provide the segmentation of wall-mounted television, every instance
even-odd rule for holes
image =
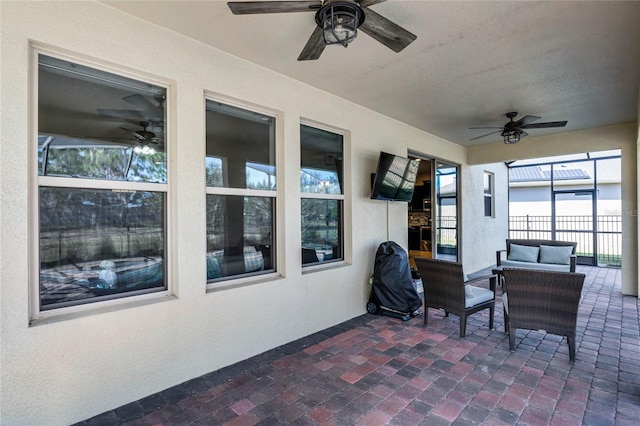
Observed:
[[[416,180],[419,165],[418,161],[384,152],[380,152],[376,172],[372,177],[372,188],[371,199],[410,202],[412,198]]]

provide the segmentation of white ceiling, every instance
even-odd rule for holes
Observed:
[[[489,131],[467,129],[476,126],[502,126],[507,120],[504,114],[511,111],[543,117],[539,122],[569,120],[565,129],[529,129],[532,136],[632,122],[637,120],[640,46],[640,2],[585,2],[476,1],[472,2],[390,0],[370,8],[417,35],[417,40],[398,54],[361,32],[349,47],[327,46],[319,60],[300,62],[296,60],[315,26],[314,12],[253,15],[232,15],[225,1],[104,1],[111,6],[319,88],[461,145],[499,142],[499,134],[473,141],[468,140]]]

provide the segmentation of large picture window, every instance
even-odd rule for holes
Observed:
[[[39,277],[34,298],[36,312],[116,298],[166,290],[166,220],[167,170],[165,122],[166,88],[40,53],[38,57],[37,90],[37,140],[38,208],[37,212]]]
[[[273,117],[211,100],[206,100],[206,157],[205,161],[207,221],[206,237],[207,245],[206,263],[208,284],[240,277],[275,272],[275,248],[274,244],[276,196],[275,129],[275,121]]]
[[[301,152],[301,176],[300,181],[302,197],[301,202],[302,254],[302,265],[306,266],[344,259],[343,250],[343,204],[344,200],[343,179],[343,135],[301,124],[300,128]]]

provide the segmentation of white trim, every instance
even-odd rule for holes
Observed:
[[[168,92],[169,87],[175,85],[174,81],[152,74],[134,69],[124,65],[113,63],[103,60],[94,58],[90,56],[54,46],[38,41],[31,40],[30,46],[35,55],[35,66],[34,70],[37,75],[38,65],[37,55],[42,54],[81,65],[112,73],[121,76],[136,80],[141,80],[144,82],[165,88]]]
[[[339,200],[344,201],[346,197],[342,194],[333,194],[319,193],[315,193],[301,192],[301,198],[306,199],[318,199],[335,200]]]
[[[142,303],[166,300],[176,299],[167,289],[151,292],[147,292],[143,294],[136,294],[129,296],[125,295],[121,297],[112,299],[95,302],[90,302],[83,304],[52,309],[38,312],[38,314],[33,316],[30,321],[30,326],[38,325],[42,322],[54,318],[62,320],[69,318],[74,318],[79,314],[92,314],[104,311],[110,311],[114,308],[127,307],[123,305],[135,304],[136,306]]]
[[[205,103],[204,104],[205,109],[204,110],[206,113],[206,100],[223,104],[268,116],[274,119],[274,126],[277,126],[278,121],[282,119],[282,112],[277,110],[232,97],[205,89],[204,94]],[[205,127],[206,125],[206,119],[205,121]]]
[[[169,185],[167,184],[114,180],[106,180],[86,179],[46,176],[38,176],[38,186],[57,187],[84,189],[101,189],[117,191],[133,191],[168,192]]]
[[[277,272],[271,272],[269,273],[254,273],[254,275],[245,275],[231,276],[226,279],[223,278],[212,282],[208,282],[206,290],[207,293],[230,289],[272,281],[283,277]]]
[[[300,124],[329,132],[343,136],[343,157],[344,155],[344,140],[347,134],[351,134],[349,130],[334,126],[328,125],[324,123],[307,118],[301,117],[300,120]]]
[[[222,195],[243,196],[260,197],[264,197],[277,198],[277,191],[263,190],[250,189],[236,188],[218,187],[206,186],[206,195]]]

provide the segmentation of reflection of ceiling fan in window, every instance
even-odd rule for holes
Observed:
[[[127,122],[139,125],[142,129],[135,130],[121,126],[118,128],[129,133],[130,138],[110,137],[100,137],[100,139],[121,140],[128,140],[137,141],[134,145],[134,152],[148,155],[153,154],[158,150],[164,151],[163,142],[164,131],[165,109],[164,105],[165,99],[165,94],[156,94],[152,96],[145,96],[141,94],[134,94],[121,98],[126,102],[132,105],[132,109],[118,109],[98,108],[97,111],[101,116],[111,118],[122,119]]]
[[[123,127],[118,128],[129,133],[131,137],[123,138],[125,137],[95,136],[89,136],[90,139],[98,139],[114,141],[118,140],[131,141],[136,142],[131,144],[134,148],[133,149],[135,153],[150,155],[154,154],[159,150],[164,152],[164,147],[161,140],[154,132],[147,130],[150,123],[146,121],[141,121],[137,123],[143,128],[140,130],[134,130]]]
[[[158,148],[160,140],[153,132],[146,130],[150,123],[143,121],[138,124],[144,128],[141,130],[133,130],[122,127],[119,128],[130,133],[133,139],[138,141],[138,143],[134,148],[134,152],[150,155],[154,154]]]
[[[147,97],[140,94],[135,94],[121,98],[137,109],[112,109],[98,108],[97,111],[101,116],[113,118],[120,118],[135,124],[146,122],[148,126],[153,125],[153,127],[163,127],[164,123],[165,111],[164,104],[165,98],[165,94],[157,94],[153,96],[153,102]]]

